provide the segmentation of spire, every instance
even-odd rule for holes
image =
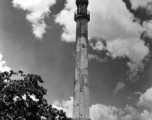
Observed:
[[[87,51],[88,45],[88,22],[90,19],[90,14],[87,10],[88,4],[88,0],[76,0],[77,10],[75,13],[74,20],[75,18],[76,24],[76,42],[75,67],[75,72],[74,89],[74,93],[73,112],[73,120],[90,120],[89,117],[89,90],[88,71],[88,49]]]
[[[76,0],[77,10],[76,12],[75,10],[75,14],[74,18],[76,22],[78,20],[76,19],[85,18],[89,21],[90,21],[90,13],[87,9],[89,3],[88,0]]]

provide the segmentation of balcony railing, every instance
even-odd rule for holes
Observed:
[[[74,18],[76,22],[77,18],[87,18],[89,22],[90,20],[90,12],[88,10],[86,13],[82,12],[75,11],[74,14]]]

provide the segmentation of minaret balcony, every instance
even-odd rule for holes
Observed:
[[[75,11],[74,16],[74,20],[77,21],[77,19],[86,18],[89,22],[90,20],[90,12],[88,10],[86,13]]]

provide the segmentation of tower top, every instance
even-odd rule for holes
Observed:
[[[76,0],[77,10],[78,11],[75,11],[74,17],[75,21],[82,19],[82,18],[87,20],[90,21],[90,13],[87,9],[89,3],[88,0]]]
[[[80,4],[87,4],[88,5],[89,4],[88,0],[76,0],[76,5],[78,6]]]

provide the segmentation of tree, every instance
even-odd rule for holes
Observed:
[[[65,113],[61,110],[58,110],[54,108],[51,107],[53,106],[48,104],[46,99],[44,99],[44,95],[46,95],[47,91],[44,87],[39,85],[44,82],[43,81],[41,77],[41,76],[33,74],[24,74],[23,71],[14,72],[12,69],[10,72],[6,72],[0,73],[0,120],[70,120],[70,119],[66,117]],[[19,79],[13,79],[13,76],[19,76]]]

